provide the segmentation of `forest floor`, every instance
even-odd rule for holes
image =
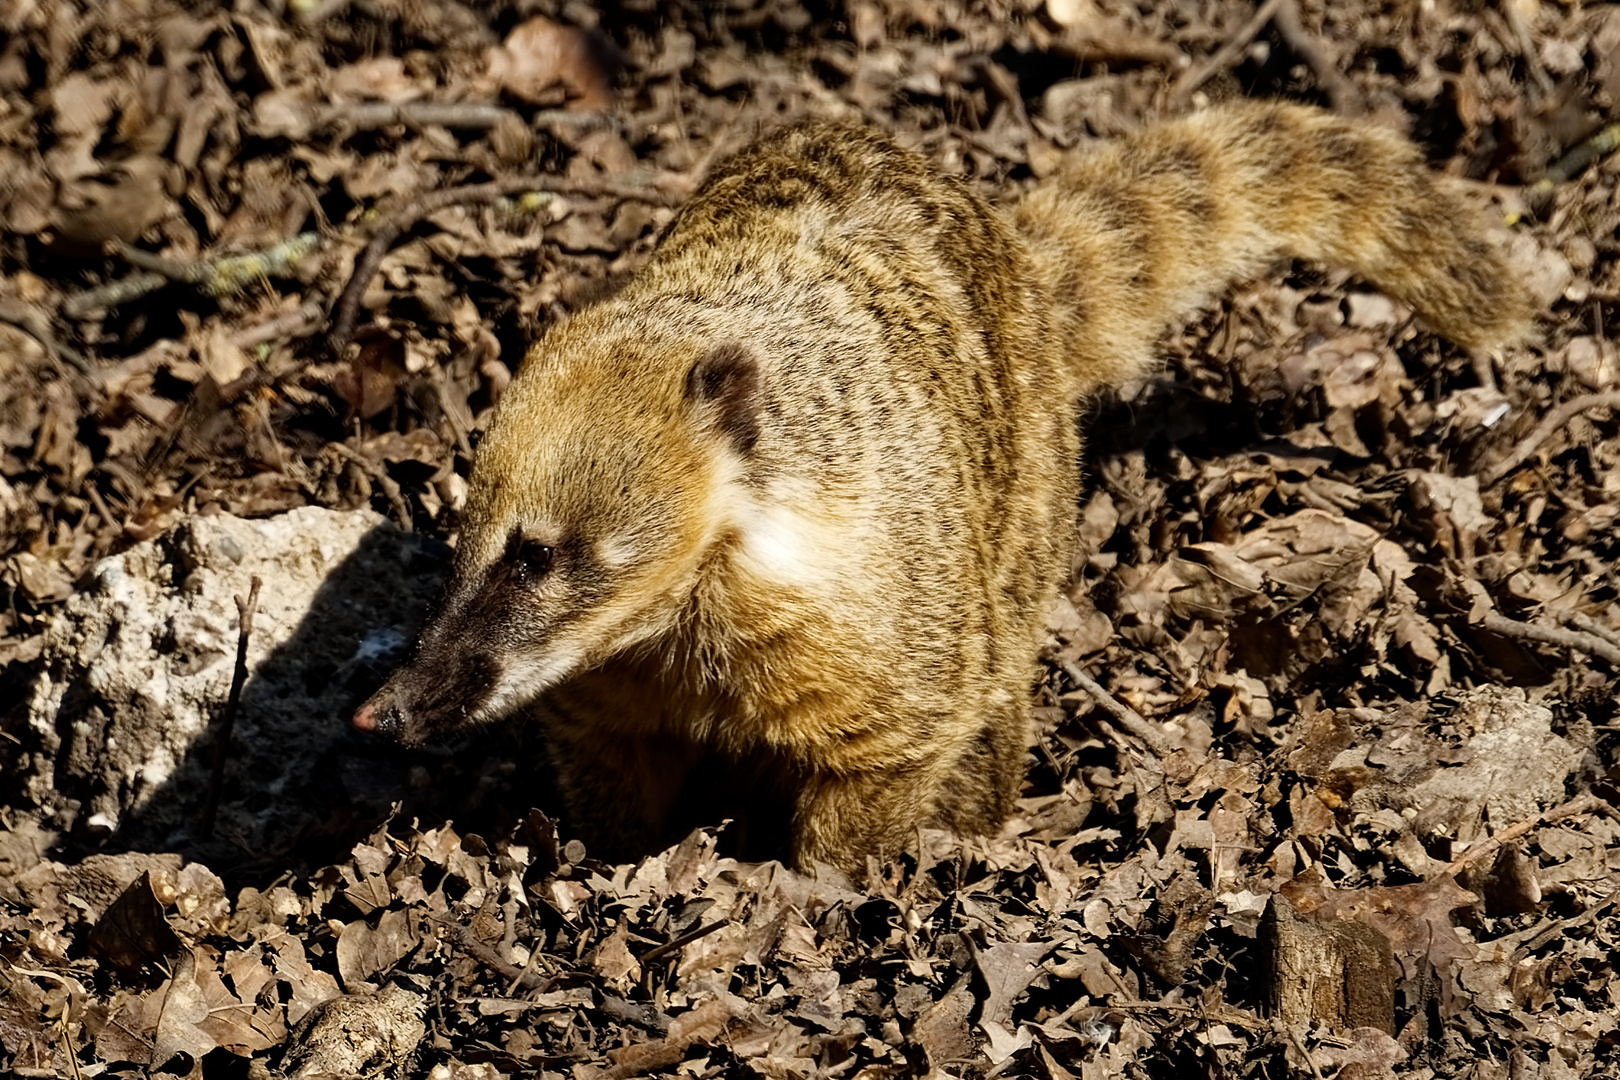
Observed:
[[[1620,77],[1620,5],[1550,3],[1064,0],[782,0],[459,3],[449,0],[244,0],[231,4],[14,0],[0,9],[0,753],[0,1069],[19,1076],[319,1074],[493,1076],[1547,1077],[1620,1076],[1620,525],[1620,356],[1606,329],[1620,321],[1620,161],[1610,155]],[[451,748],[399,812],[340,815],[318,835],[230,857],[84,829],[31,800],[17,778],[40,764],[28,714],[53,622],[102,561],[207,514],[262,518],[307,505],[380,511],[406,529],[451,541],[475,441],[529,340],[633,274],[715,154],[801,115],[869,120],[998,199],[1012,196],[1090,142],[1234,96],[1290,97],[1406,130],[1494,219],[1542,315],[1537,342],[1480,364],[1366,286],[1320,266],[1277,267],[1165,337],[1163,374],[1091,405],[1074,577],[1054,618],[1031,769],[1016,819],[995,839],[923,834],[918,851],[851,884],[726,859],[709,831],[631,866],[598,863],[502,760],[516,735]],[[526,197],[522,176],[547,176],[560,195]]]

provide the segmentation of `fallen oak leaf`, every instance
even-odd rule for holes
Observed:
[[[604,1074],[610,1078],[624,1078],[633,1077],[680,1062],[693,1043],[713,1041],[740,1012],[734,1005],[742,1005],[741,1001],[727,995],[707,1000],[673,1018],[668,1034],[660,1039],[635,1043],[609,1052],[608,1057],[615,1064]]]
[[[165,1065],[180,1054],[186,1054],[197,1064],[219,1044],[214,1036],[202,1026],[210,1017],[210,1003],[197,978],[196,954],[190,949],[183,949],[180,953],[164,995],[162,1009],[157,1020],[152,1061],[157,1070],[162,1071]]]
[[[547,93],[561,87],[582,109],[603,110],[612,105],[612,81],[623,60],[615,48],[600,34],[559,23],[540,15],[518,24],[501,44],[486,51],[487,76],[502,90],[530,104],[547,104]]]
[[[88,941],[90,955],[127,976],[157,965],[167,958],[183,952],[184,944],[165,918],[162,904],[153,890],[150,871],[145,871],[118,896],[92,927]]]

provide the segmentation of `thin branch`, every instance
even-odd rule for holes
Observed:
[[[1314,1080],[1322,1080],[1322,1075],[1315,1062],[1295,1028],[1278,1020],[1275,1026],[1283,1031],[1309,1068]]]
[[[1335,111],[1342,115],[1358,115],[1364,111],[1364,102],[1358,89],[1338,68],[1315,35],[1306,30],[1301,21],[1296,0],[1287,0],[1277,10],[1273,23],[1286,44],[1304,59],[1317,76],[1329,98]]]
[[[1566,617],[1566,621],[1577,629],[1593,635],[1615,646],[1620,649],[1620,633],[1589,616],[1579,613],[1572,613]]]
[[[39,342],[48,356],[54,360],[65,361],[84,374],[91,374],[91,364],[83,355],[59,342],[52,331],[46,316],[38,307],[19,300],[0,299],[0,321],[16,327]]]
[[[1620,149],[1620,122],[1602,128],[1570,149],[1547,169],[1546,173],[1525,190],[1525,200],[1532,212],[1539,213],[1550,203],[1558,185],[1568,181],[1603,157]],[[1510,217],[1507,224],[1515,224],[1515,219]]]
[[[1231,67],[1268,23],[1274,26],[1279,37],[1311,67],[1327,94],[1335,110],[1344,115],[1355,115],[1364,111],[1363,99],[1352,82],[1342,74],[1316,38],[1302,25],[1296,0],[1264,0],[1249,20],[1204,63],[1182,75],[1172,88],[1168,98],[1172,106],[1180,106],[1201,85],[1216,74]]]
[[[1175,748],[1160,727],[1149,722],[1133,709],[1118,700],[1075,663],[1065,659],[1053,660],[1075,684],[1094,699],[1103,709],[1111,714],[1130,733],[1147,744],[1154,754],[1163,757],[1173,752]]]
[[[297,307],[283,312],[264,321],[237,332],[231,339],[232,343],[246,351],[273,341],[308,336],[316,331],[324,321],[324,307],[316,301],[305,301]]]
[[[1593,904],[1577,915],[1562,919],[1548,919],[1538,931],[1527,937],[1511,956],[1512,961],[1516,962],[1531,954],[1553,939],[1567,935],[1574,928],[1593,921],[1620,900],[1620,893],[1612,893],[1607,897]]]
[[[400,236],[426,216],[452,206],[484,204],[500,198],[536,192],[599,195],[670,205],[680,202],[687,194],[644,184],[616,182],[609,180],[572,179],[551,175],[512,178],[440,190],[419,196],[382,224],[355,261],[351,276],[333,306],[328,348],[336,355],[350,342],[366,287],[379,269],[384,258]]]
[[[344,443],[332,442],[327,445],[338,455],[355,464],[366,475],[377,482],[381,486],[395,513],[402,531],[409,533],[414,531],[410,509],[397,482],[387,472],[386,467],[369,459]]]
[[[1182,104],[1196,90],[1211,77],[1230,66],[1272,19],[1285,0],[1264,0],[1249,20],[1213,54],[1201,65],[1183,74],[1170,90],[1169,99],[1173,106]]]
[[[643,967],[704,937],[721,929],[730,924],[730,920],[723,919],[698,928],[654,948],[636,959],[638,964]]]
[[[500,106],[483,103],[418,101],[395,104],[381,102],[359,103],[325,107],[317,111],[317,127],[339,124],[354,129],[372,129],[397,125],[414,126],[433,125],[456,129],[487,130],[496,127],[507,115],[516,118],[516,113]]]
[[[250,578],[249,594],[245,599],[239,595],[234,598],[238,612],[239,632],[233,675],[227,700],[216,730],[211,772],[198,829],[199,836],[205,840],[213,835],[224,770],[235,719],[247,674],[247,653],[262,582],[261,578],[255,575]]]
[[[1585,794],[1551,808],[1533,817],[1522,820],[1492,836],[1482,839],[1457,856],[1441,870],[1441,874],[1454,876],[1470,864],[1527,834],[1538,826],[1578,815],[1593,809],[1598,800],[1595,795]]]
[[[250,284],[287,269],[313,251],[320,241],[317,233],[303,233],[258,251],[189,260],[175,260],[121,243],[116,245],[116,252],[133,266],[162,275],[172,280],[195,286],[210,296],[221,297],[234,295]]]
[[[1270,1030],[1272,1026],[1268,1021],[1242,1014],[1230,1009],[1211,1010],[1202,1002],[1150,1001],[1130,999],[1105,999],[1101,1008],[1135,1012],[1167,1011],[1191,1014],[1223,1023],[1241,1026],[1260,1031]]]
[[[64,316],[71,319],[85,318],[91,311],[114,308],[141,298],[161,288],[172,279],[162,274],[149,271],[142,271],[65,297],[60,310]]]
[[[96,310],[113,308],[141,298],[172,281],[188,285],[216,298],[236,295],[251,283],[282,272],[314,250],[320,240],[316,233],[303,233],[260,251],[186,260],[176,260],[120,242],[112,246],[112,251],[138,270],[135,274],[66,297],[60,309],[67,318],[82,318]]]
[[[1517,4],[1509,0],[1499,5],[1518,46],[1522,58],[1539,94],[1540,101],[1544,102],[1552,98],[1555,88],[1541,60],[1529,27]]]
[[[470,929],[453,920],[430,915],[435,923],[445,928],[453,945],[491,969],[503,978],[514,981],[516,985],[542,993],[549,991],[562,977],[561,973],[541,977],[527,966],[520,967],[502,958],[496,950],[480,941]],[[537,948],[531,952],[531,957],[541,952]]]
[[[1579,651],[1600,658],[1620,668],[1620,648],[1596,635],[1577,630],[1522,622],[1492,612],[1484,615],[1479,624],[1488,630],[1504,636],[1540,642]]]
[[[471,461],[473,457],[471,440],[460,416],[459,410],[465,407],[465,402],[453,402],[448,384],[449,380],[448,373],[441,367],[435,367],[432,385],[442,412],[453,433],[458,448],[464,459]]]
[[[1594,408],[1620,409],[1620,390],[1603,393],[1587,394],[1566,401],[1553,410],[1498,463],[1486,469],[1480,479],[1481,487],[1488,487],[1498,482],[1530,458],[1545,441],[1577,415]]]
[[[356,130],[367,130],[398,125],[415,127],[434,126],[467,130],[490,130],[509,117],[522,123],[526,118],[515,111],[498,105],[480,102],[415,101],[396,104],[373,102],[326,106],[315,111],[312,127],[342,126]],[[526,123],[553,123],[576,127],[594,127],[610,123],[613,118],[606,113],[582,109],[546,109],[527,114]]]

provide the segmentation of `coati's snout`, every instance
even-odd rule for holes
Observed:
[[[490,698],[501,681],[501,666],[492,650],[481,648],[475,638],[464,638],[448,605],[441,603],[440,612],[428,620],[417,640],[410,659],[390,676],[386,683],[354,712],[351,723],[355,729],[384,736],[405,745],[416,746],[474,722],[489,712]]]
[[[539,538],[514,525],[493,559],[479,559],[480,544],[465,539],[442,597],[417,636],[410,657],[354,715],[353,725],[412,746],[471,725],[498,719],[531,701],[538,693],[577,670],[584,658],[580,629],[600,599],[591,586],[603,584],[583,563],[574,542],[550,536]]]

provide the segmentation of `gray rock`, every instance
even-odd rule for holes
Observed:
[[[254,574],[263,582],[247,654],[248,677],[233,727],[213,842],[247,859],[268,857],[340,814],[386,807],[401,774],[379,777],[348,728],[348,715],[397,659],[440,583],[445,553],[367,511],[344,513],[309,507],[259,521],[223,515],[191,519],[164,536],[97,564],[92,585],[70,599],[49,629],[25,730],[23,791],[63,828],[84,835],[115,833],[123,842],[198,852],[197,824],[208,785],[215,731],[232,679],[239,630],[235,596],[246,596]]]

